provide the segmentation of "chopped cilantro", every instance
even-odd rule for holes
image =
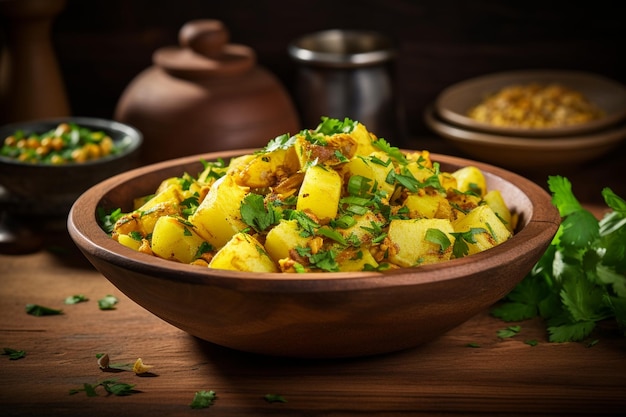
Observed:
[[[40,316],[59,315],[63,314],[62,310],[58,309],[54,309],[36,304],[26,304],[26,313],[35,316]]]
[[[516,336],[521,330],[521,326],[517,325],[513,326],[509,326],[503,329],[498,330],[497,332],[497,336],[502,339],[506,338],[510,338]]]
[[[97,207],[96,211],[97,217],[102,228],[105,232],[109,234],[113,232],[114,226],[117,220],[122,217],[123,214],[120,208],[115,209],[111,213],[107,214],[103,207]]]
[[[399,163],[403,165],[407,164],[407,160],[405,156],[402,152],[398,147],[391,146],[385,139],[380,138],[372,142],[372,145],[384,152],[388,154],[390,157],[394,159]]]
[[[197,391],[195,394],[190,406],[193,409],[200,409],[207,408],[213,405],[215,400],[216,400],[217,396],[215,392],[211,390],[209,391],[204,390],[202,391]]]
[[[455,236],[455,241],[453,245],[453,258],[460,258],[468,255],[469,251],[468,243],[475,244],[476,242],[474,235],[487,232],[484,228],[472,228],[468,231],[464,232],[452,232],[451,235]]]
[[[321,123],[316,127],[315,132],[328,136],[341,133],[349,133],[353,131],[356,127],[358,125],[358,121],[354,121],[348,118],[346,118],[342,121],[338,119],[326,117],[321,117]]]
[[[436,244],[440,246],[440,252],[444,252],[451,244],[450,240],[445,233],[438,229],[430,228],[426,231],[425,240],[430,242]]]
[[[258,232],[262,232],[271,226],[277,223],[280,219],[280,213],[271,205],[266,206],[262,195],[251,193],[249,193],[243,200],[240,207],[240,213],[244,222]]]
[[[267,402],[272,403],[278,402],[281,403],[286,403],[287,401],[282,395],[276,394],[267,394],[263,397]]]
[[[278,150],[291,148],[295,142],[297,136],[291,136],[288,134],[283,134],[269,141],[267,145],[263,149],[260,153],[266,153]]]
[[[98,305],[100,310],[114,310],[115,306],[118,302],[118,300],[115,296],[111,295],[107,295],[101,299],[98,300]]]
[[[76,304],[81,302],[85,302],[89,300],[85,295],[80,294],[76,294],[76,295],[69,296],[65,298],[64,303],[69,305]]]
[[[5,347],[3,350],[2,355],[7,355],[9,358],[9,360],[16,360],[24,358],[26,355],[26,351],[23,350],[19,350],[11,348]]]
[[[134,389],[135,385],[119,382],[115,379],[109,379],[93,384],[85,383],[82,388],[76,389],[72,389],[68,392],[71,396],[80,392],[85,392],[88,397],[94,397],[98,396],[97,391],[97,387],[103,387],[107,393],[117,396],[126,396],[140,392]]]
[[[588,210],[584,209],[574,195],[571,184],[567,178],[559,176],[550,176],[548,181],[553,203],[560,213],[562,220],[558,230],[549,247],[525,278],[490,313],[506,321],[519,321],[539,316],[545,320],[549,342],[583,341],[590,336],[599,321],[614,319],[622,333],[626,335],[626,235],[626,202],[607,188],[602,190],[603,198],[611,211],[598,221]]]

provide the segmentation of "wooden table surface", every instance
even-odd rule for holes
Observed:
[[[401,352],[373,357],[336,360],[305,360],[265,357],[230,350],[196,339],[157,318],[124,296],[83,258],[63,231],[49,234],[41,250],[23,255],[0,255],[0,347],[27,351],[25,357],[16,361],[0,355],[0,416],[146,416],[211,415],[228,416],[261,415],[309,416],[412,415],[544,416],[549,415],[622,415],[626,409],[626,338],[600,334],[598,343],[591,348],[582,343],[548,344],[543,324],[538,321],[523,322],[519,336],[500,340],[495,332],[509,325],[483,312],[429,344]],[[594,194],[604,185],[610,185],[624,197],[624,183],[610,172],[624,165],[624,146],[618,152],[571,175],[577,191],[584,196]],[[70,396],[69,391],[110,378],[133,385],[138,392],[128,396],[106,396],[102,390],[97,397],[88,397],[83,391]],[[96,354],[107,353],[113,363],[133,363],[138,357],[153,367],[150,376],[138,376],[131,372],[104,372],[97,365]],[[193,410],[190,405],[196,391],[216,391],[217,399],[209,409]],[[26,314],[25,304],[36,304],[64,310],[62,315],[37,317]],[[98,309],[98,299],[110,294],[120,298],[115,310],[105,311]],[[90,301],[73,305],[64,305],[65,297],[83,293]],[[267,394],[281,394],[287,403],[269,403],[263,398]],[[540,342],[535,347],[523,342],[531,338]]]

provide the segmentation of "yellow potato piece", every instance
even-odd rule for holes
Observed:
[[[482,197],[487,193],[487,187],[485,178],[481,170],[474,166],[465,166],[450,174],[457,180],[457,189],[462,192],[473,191],[478,195]]]
[[[344,272],[363,271],[367,264],[375,269],[379,265],[378,263],[370,252],[366,247],[362,247],[359,251],[355,252],[355,257],[348,258],[339,262],[339,271]]]
[[[393,167],[392,163],[386,166],[374,161],[379,160],[386,162],[391,158],[388,155],[382,152],[375,152],[367,156],[358,156],[349,161],[345,166],[344,170],[347,170],[350,176],[358,175],[372,180],[372,186],[375,182],[380,190],[384,190],[390,197],[394,191],[394,185],[386,182],[386,179]]]
[[[395,264],[404,267],[409,267],[439,262],[450,259],[452,252],[452,244],[455,239],[451,234],[454,230],[451,222],[446,219],[413,219],[409,220],[391,220],[389,228],[388,237],[394,247],[390,252],[389,260]],[[429,229],[438,229],[446,235],[451,245],[443,251],[439,244],[426,240],[426,235]]]
[[[189,221],[196,226],[198,234],[215,247],[219,248],[225,245],[231,238],[235,234],[248,226],[241,220],[240,207],[241,202],[248,193],[248,188],[239,186],[232,175],[225,175],[215,182],[204,199],[200,204],[194,214],[189,217]]]
[[[336,217],[338,210],[338,206],[341,195],[342,184],[342,180],[339,174],[332,168],[318,165],[314,165],[308,169],[305,173],[304,179],[299,192],[296,208],[297,210],[311,212],[323,224]]]
[[[152,237],[152,243],[151,247],[154,254],[162,258],[177,261],[183,263],[189,263],[196,259],[199,248],[206,242],[194,231],[192,226],[183,223],[180,219],[169,216],[165,216],[159,218],[155,225]]]
[[[484,201],[489,205],[496,214],[503,222],[509,231],[513,232],[516,226],[515,221],[501,194],[499,190],[490,190],[484,197]]]
[[[307,243],[311,238],[301,236],[301,232],[296,220],[281,220],[279,224],[272,228],[267,234],[265,242],[265,248],[272,259],[277,262],[281,259],[288,258],[290,250],[294,249],[297,247],[306,247]]]
[[[444,195],[436,194],[428,194],[422,195],[412,194],[408,196],[403,204],[408,208],[410,213],[409,216],[412,218],[442,218],[449,219],[451,214],[451,207],[449,202]]]
[[[141,246],[142,242],[133,238],[129,235],[125,234],[121,234],[117,236],[117,238],[118,242],[125,246],[130,248],[136,251],[138,251],[140,246]]]
[[[267,253],[262,245],[253,237],[244,233],[237,233],[217,252],[209,264],[209,268],[254,272],[278,272],[277,266]]]
[[[486,250],[499,244],[509,239],[512,234],[494,212],[489,205],[485,204],[477,207],[466,215],[453,223],[454,232],[465,232],[469,231],[473,228],[484,228],[485,232],[474,235],[476,244],[468,243],[469,255]]]

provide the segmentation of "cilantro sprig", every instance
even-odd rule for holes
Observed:
[[[626,335],[626,233],[626,202],[607,187],[602,190],[602,195],[611,212],[598,221],[589,210],[584,209],[573,193],[572,185],[568,179],[560,176],[550,176],[548,181],[553,203],[560,213],[562,221],[550,246],[523,281],[503,299],[503,303],[492,310],[493,315],[507,321],[519,321],[539,316],[546,321],[549,342],[582,341],[589,337],[600,321],[615,320],[622,333]]]

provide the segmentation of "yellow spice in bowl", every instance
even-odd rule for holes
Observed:
[[[583,123],[598,119],[604,116],[604,112],[580,92],[556,83],[549,84],[531,83],[526,85],[511,85],[487,97],[480,103],[469,110],[468,116],[477,121],[501,127],[538,128],[548,128],[561,127]]]

